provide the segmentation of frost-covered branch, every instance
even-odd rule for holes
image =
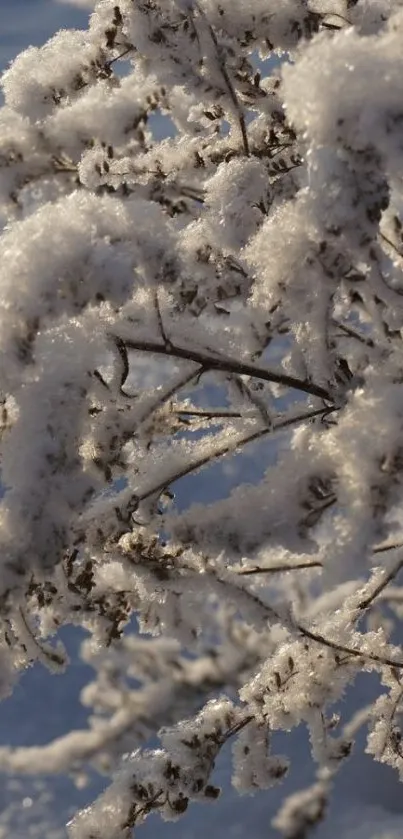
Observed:
[[[199,351],[188,348],[182,348],[174,345],[170,339],[168,344],[161,344],[157,342],[141,340],[123,339],[127,349],[169,356],[194,362],[205,370],[219,370],[240,375],[251,376],[262,380],[298,390],[326,400],[331,403],[332,399],[329,393],[323,388],[308,381],[304,381],[280,372],[265,369],[236,360],[219,356],[215,357],[207,352]]]
[[[5,105],[0,110],[0,441],[2,496],[0,503],[0,621],[1,696],[9,695],[23,669],[37,661],[55,672],[69,664],[56,634],[70,624],[88,633],[80,654],[95,672],[81,699],[92,710],[88,728],[42,747],[0,750],[0,766],[7,771],[85,771],[87,766],[114,778],[98,801],[75,818],[69,828],[73,839],[125,839],[151,812],[178,819],[192,800],[215,801],[214,765],[221,748],[231,738],[234,788],[251,793],[282,780],[288,759],[270,754],[272,732],[306,725],[318,770],[315,785],[284,804],[275,823],[284,836],[304,837],[325,815],[333,777],[351,753],[356,728],[340,725],[331,709],[361,672],[376,671],[386,690],[360,717],[369,724],[368,752],[403,775],[401,735],[403,657],[395,630],[403,616],[399,583],[403,489],[403,259],[401,100],[403,14],[400,3],[241,0],[99,0],[85,31],[61,31],[42,47],[25,50],[1,77]]]

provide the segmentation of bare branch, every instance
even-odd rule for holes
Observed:
[[[266,604],[255,594],[244,588],[241,589],[234,583],[236,589],[252,599],[252,602],[262,610],[266,611],[268,620],[276,619],[291,632],[296,630],[304,637],[315,642],[338,652],[342,652],[352,657],[370,661],[395,668],[403,669],[403,661],[390,659],[389,657],[347,646],[330,639],[318,632],[309,629],[299,623],[294,623],[285,619],[272,607]],[[226,578],[225,582],[216,576],[217,581],[224,586],[228,581]]]
[[[321,408],[305,413],[286,418],[274,424],[270,427],[261,427],[249,434],[235,439],[221,446],[217,446],[214,451],[188,464],[181,469],[167,477],[149,489],[136,494],[139,501],[143,501],[164,490],[173,483],[186,476],[196,471],[206,465],[230,453],[234,453],[250,443],[254,442],[271,433],[282,430],[288,426],[313,419],[324,414],[328,410]]]
[[[362,335],[356,330],[350,326],[335,319],[333,319],[333,323],[339,327],[346,335],[355,339],[371,348],[375,346],[374,342],[372,339]]]
[[[180,376],[161,394],[154,399],[143,412],[138,422],[139,425],[147,421],[155,411],[161,408],[173,396],[180,390],[195,379],[201,375],[202,367]]]
[[[230,78],[224,62],[221,49],[218,43],[216,35],[213,28],[207,19],[205,14],[198,4],[196,4],[199,14],[205,21],[209,31],[211,39],[214,45],[219,68],[223,78],[233,105],[237,115],[242,137],[244,152],[246,156],[250,156],[250,151],[245,119],[242,108],[240,104],[234,87]]]
[[[367,609],[392,580],[395,579],[398,574],[403,567],[403,559],[402,557],[388,573],[384,572],[384,578],[367,597],[362,600],[359,604],[358,608],[361,610]]]
[[[308,562],[298,563],[294,565],[288,565],[286,564],[264,568],[260,567],[255,567],[242,569],[237,572],[240,576],[250,576],[258,574],[274,574],[306,569],[317,568],[323,568],[323,563],[319,561],[314,561],[312,562]]]
[[[52,664],[56,664],[57,666],[62,667],[66,664],[65,658],[53,649],[45,648],[40,642],[34,633],[22,608],[20,606],[19,611],[24,628],[33,643],[44,658],[49,660]]]
[[[129,395],[123,391],[123,387],[126,381],[129,374],[129,367],[128,356],[126,346],[123,340],[118,337],[114,337],[114,342],[122,363],[122,367],[120,375],[119,387],[121,392],[125,397]]]
[[[168,356],[194,362],[206,369],[215,370],[254,377],[269,382],[292,388],[320,398],[328,402],[333,403],[330,393],[320,386],[306,380],[302,380],[284,373],[266,369],[227,357],[210,355],[205,352],[179,347],[171,342],[168,348],[165,344],[149,340],[121,338],[128,349]]]
[[[395,660],[372,653],[366,651],[362,651],[339,643],[327,638],[321,634],[308,629],[300,624],[297,624],[297,628],[303,636],[315,642],[326,646],[339,652],[343,652],[353,657],[365,659],[381,664],[401,669],[403,669],[403,662]]]
[[[221,418],[244,418],[244,413],[237,411],[232,411],[223,409],[219,410],[210,409],[212,410],[186,409],[177,408],[172,412],[180,416],[191,416],[210,419]]]
[[[171,343],[166,333],[163,322],[159,300],[157,287],[154,291],[154,295],[153,297],[154,301],[154,305],[156,312],[158,324],[159,331],[165,346],[169,350],[171,346]]]
[[[128,46],[124,51],[113,58],[106,62],[106,67],[109,67],[116,62],[120,60],[130,53],[134,51],[134,49],[133,45]]]
[[[384,233],[380,232],[379,234],[381,239],[395,252],[397,256],[401,259],[403,258],[402,254],[392,240],[389,239]]]
[[[391,543],[387,543],[383,545],[377,546],[373,548],[373,553],[376,554],[385,552],[393,550],[400,548],[403,548],[403,542],[395,542]]]

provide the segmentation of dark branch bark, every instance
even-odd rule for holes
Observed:
[[[196,417],[210,419],[217,419],[244,418],[244,414],[239,411],[234,411],[222,409],[222,410],[216,409],[207,410],[191,409],[183,409],[177,408],[173,413],[179,416],[183,416]]]
[[[375,347],[374,341],[370,338],[362,335],[355,329],[354,329],[349,325],[343,323],[333,318],[333,323],[343,332],[348,336],[355,339],[371,348]]]
[[[391,659],[383,656],[349,647],[331,640],[319,633],[310,630],[299,624],[295,627],[300,631],[303,636],[315,642],[323,645],[335,650],[336,651],[345,653],[353,657],[370,660],[371,661],[400,669],[403,669],[403,662]]]
[[[237,572],[240,576],[250,576],[260,574],[270,574],[288,572],[296,570],[300,570],[314,568],[322,568],[323,566],[322,562],[318,561],[308,562],[298,563],[294,565],[289,565],[285,564],[281,565],[264,568],[260,567],[255,567],[242,569]]]
[[[374,601],[378,596],[386,587],[398,574],[403,567],[403,559],[402,559],[396,563],[396,565],[387,573],[386,573],[383,579],[375,588],[369,595],[360,602],[358,607],[360,610],[364,610],[368,608]]]
[[[296,631],[306,638],[316,643],[334,650],[337,652],[342,652],[352,657],[370,661],[380,664],[403,670],[403,661],[395,660],[373,653],[344,645],[325,636],[318,632],[309,629],[299,623],[293,623],[292,619],[289,621],[284,619],[277,611],[267,604],[262,601],[257,595],[245,588],[241,588],[234,584],[238,592],[250,597],[252,602],[267,613],[267,617],[269,621],[277,620],[292,633]],[[223,585],[228,585],[229,580],[227,578],[225,582],[216,575],[216,580]]]
[[[284,373],[263,368],[237,360],[225,357],[216,357],[205,352],[179,347],[172,343],[168,346],[152,340],[138,340],[122,338],[128,350],[134,350],[162,355],[194,362],[206,369],[222,371],[238,375],[244,375],[298,390],[332,403],[332,398],[328,391],[322,387],[306,380],[302,380]]]
[[[403,548],[403,542],[396,542],[392,543],[389,543],[377,546],[373,549],[373,553],[376,554],[385,552],[399,548]]]

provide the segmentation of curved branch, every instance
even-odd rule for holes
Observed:
[[[171,484],[192,473],[211,462],[230,453],[235,452],[249,443],[254,442],[271,433],[282,430],[292,424],[309,420],[327,413],[329,409],[325,408],[321,408],[305,413],[283,419],[269,427],[267,426],[261,427],[247,435],[225,443],[213,451],[186,465],[181,469],[161,480],[149,489],[135,494],[138,502],[143,501],[164,490]]]
[[[187,348],[179,347],[170,342],[168,346],[152,340],[136,340],[112,335],[115,342],[117,338],[123,341],[127,349],[157,354],[194,362],[206,369],[215,370],[253,377],[269,382],[292,388],[327,401],[333,404],[333,400],[329,392],[324,388],[309,381],[296,378],[285,373],[263,368],[237,360],[222,356],[218,357],[207,353]]]

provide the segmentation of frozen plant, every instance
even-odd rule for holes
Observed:
[[[56,672],[67,666],[67,656],[56,636],[60,627],[73,624],[87,631],[81,654],[95,671],[81,698],[92,711],[87,728],[37,748],[0,748],[0,769],[14,773],[85,772],[88,766],[113,777],[100,798],[70,823],[70,839],[124,839],[153,811],[168,819],[179,819],[193,799],[215,801],[214,765],[221,748],[232,742],[235,789],[249,793],[279,783],[287,771],[287,758],[270,752],[273,732],[307,725],[317,769],[316,783],[284,802],[274,823],[287,839],[303,838],[325,814],[334,774],[349,756],[358,726],[368,725],[368,752],[403,775],[403,651],[395,644],[394,626],[402,617],[403,591],[397,578],[403,565],[403,145],[402,141],[403,3],[391,0],[99,0],[85,31],[60,31],[43,48],[23,51],[1,78],[5,104],[0,111],[0,211],[2,216],[0,282],[1,503],[0,508],[1,694],[7,697],[23,669],[38,660]],[[353,720],[340,720],[333,707],[361,671],[377,671],[382,688],[379,698]],[[186,505],[175,500],[185,478],[211,469],[211,502]],[[233,458],[241,464],[234,489],[216,501],[218,465]],[[256,480],[247,483],[238,453],[255,452]],[[163,141],[155,138],[157,115],[170,129]],[[157,734],[159,749],[148,743]]]

